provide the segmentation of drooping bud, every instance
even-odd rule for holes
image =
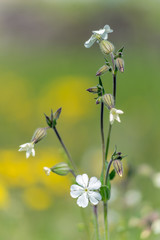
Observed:
[[[104,65],[97,71],[96,76],[101,76],[102,75],[110,69],[110,67],[106,65]]]
[[[31,142],[34,142],[36,144],[37,143],[45,137],[47,133],[46,132],[46,128],[38,128],[35,132],[32,138]]]
[[[114,168],[117,174],[121,177],[123,176],[123,168],[122,161],[118,160],[114,160],[113,163]]]
[[[119,70],[120,72],[124,72],[124,60],[123,59],[118,57],[115,61],[116,66]]]
[[[57,174],[63,176],[67,175],[71,170],[68,165],[69,164],[65,163],[61,162],[63,163],[59,163],[52,167],[51,170],[52,172]]]
[[[99,44],[101,50],[103,54],[107,54],[107,55],[112,52],[114,51],[114,47],[112,43],[106,40],[101,40]]]
[[[105,94],[104,96],[103,94],[102,100],[105,105],[106,105],[109,110],[114,107],[114,99],[112,95],[110,94]]]
[[[98,97],[96,101],[96,104],[100,104],[102,101],[102,97]]]

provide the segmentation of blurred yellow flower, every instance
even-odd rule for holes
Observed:
[[[9,194],[7,188],[5,186],[5,184],[4,186],[1,182],[0,185],[0,208],[4,208],[8,206],[9,200]]]
[[[57,79],[48,86],[45,92],[43,91],[44,98],[41,94],[41,99],[38,100],[39,104],[36,105],[40,107],[39,110],[40,114],[41,113],[45,111],[50,111],[51,107],[54,110],[58,108],[58,107],[62,107],[62,111],[63,117],[69,120],[69,121],[74,120],[78,120],[82,118],[84,116],[88,116],[92,110],[93,109],[93,105],[89,99],[90,97],[86,90],[88,86],[89,79],[79,77],[75,76],[68,76],[61,78]]]
[[[25,191],[24,189],[23,198],[24,200],[27,205],[31,208],[37,210],[44,210],[48,208],[52,203],[52,198],[48,191],[41,187],[35,187],[37,186],[29,188],[28,187]]]

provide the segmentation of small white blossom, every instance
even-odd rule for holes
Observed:
[[[86,41],[84,45],[86,48],[90,48],[97,40],[107,40],[108,38],[108,33],[114,32],[113,31],[110,27],[109,25],[105,25],[104,28],[96,31],[92,31],[93,35],[91,36],[89,40]]]
[[[119,115],[119,114],[123,114],[124,112],[122,110],[118,110],[114,108],[111,108],[110,113],[110,123],[113,124],[114,120],[118,120],[116,121],[121,122]]]
[[[89,202],[90,201],[93,205],[97,205],[100,200],[101,200],[101,196],[100,193],[99,193],[94,190],[99,190],[99,189],[101,186],[101,182],[95,177],[91,177],[89,181],[89,179],[87,174],[82,174],[84,175],[78,175],[76,178],[76,180],[77,184],[72,185],[70,189],[71,191],[70,193],[71,197],[75,198],[79,198],[77,200],[78,207],[79,206],[83,208],[87,207]]]
[[[151,227],[152,227],[152,229],[155,235],[156,234],[160,234],[160,219],[158,219],[154,221]]]
[[[45,172],[47,176],[49,176],[51,172],[51,169],[47,167],[44,167],[43,169]]]
[[[158,172],[154,174],[152,178],[153,183],[155,187],[160,188],[160,172]]]
[[[26,151],[26,158],[30,158],[29,157],[32,153],[32,156],[35,156],[34,143],[32,142],[28,143],[26,143],[22,145],[18,146],[21,148],[17,151]]]

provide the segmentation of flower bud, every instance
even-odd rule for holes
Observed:
[[[105,105],[106,105],[109,110],[114,107],[114,99],[112,95],[110,94],[105,94],[104,96],[103,94],[102,100]]]
[[[51,170],[52,172],[57,174],[63,176],[67,175],[70,171],[71,170],[68,165],[69,164],[65,163],[61,162],[63,163],[59,163],[52,167]]]
[[[118,57],[115,62],[116,65],[120,72],[124,72],[124,60],[123,59]]]
[[[102,75],[110,69],[110,67],[106,65],[104,65],[97,71],[96,76],[101,76]]]
[[[35,132],[32,138],[31,142],[34,142],[35,144],[39,142],[41,140],[46,136],[46,128],[38,128]]]
[[[101,40],[99,44],[101,50],[103,54],[108,54],[114,51],[114,47],[112,43],[106,40]]]
[[[102,97],[98,97],[96,101],[96,104],[100,104],[102,101]]]
[[[62,108],[59,108],[53,115],[54,120],[57,120],[59,117],[61,113]]]
[[[117,174],[121,177],[123,176],[123,168],[122,161],[118,160],[114,160],[113,163],[114,168]]]
[[[87,89],[86,91],[90,92],[91,93],[98,93],[99,92],[99,88],[96,86],[97,87],[92,87]]]

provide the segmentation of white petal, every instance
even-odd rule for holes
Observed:
[[[75,184],[71,186],[70,189],[71,192],[70,193],[71,197],[76,198],[83,194],[84,193],[84,189],[81,187]]]
[[[89,192],[88,194],[90,202],[94,205],[97,205],[99,201],[100,201],[102,197],[101,197],[100,193],[96,192]]]
[[[86,193],[83,193],[77,200],[78,207],[79,205],[80,207],[84,208],[88,206],[88,198]]]
[[[31,152],[33,157],[35,156],[35,149],[33,148]]]
[[[101,30],[91,31],[95,34],[97,34],[101,35],[105,33],[105,29],[99,29]]]
[[[86,48],[90,48],[95,42],[97,40],[95,36],[96,35],[92,35],[90,39],[85,42],[84,45]]]
[[[110,112],[110,123],[113,124],[114,120],[113,114]]]
[[[113,31],[110,27],[109,25],[105,25],[104,28],[106,33],[112,33]]]
[[[114,118],[119,122],[121,122],[120,117],[118,115]]]
[[[91,177],[89,182],[88,189],[89,190],[98,190],[101,186],[101,182],[95,177]]]
[[[26,151],[26,158],[29,158],[30,154],[30,151]]]
[[[86,174],[82,174],[84,175],[78,175],[76,178],[76,182],[81,186],[85,188],[87,187],[88,183],[88,175]]]
[[[125,113],[121,110],[117,110],[116,113],[118,114],[122,114]]]
[[[72,186],[71,184],[70,190],[73,191],[80,191],[78,190],[84,191],[84,189],[78,185],[77,184],[73,184]]]

